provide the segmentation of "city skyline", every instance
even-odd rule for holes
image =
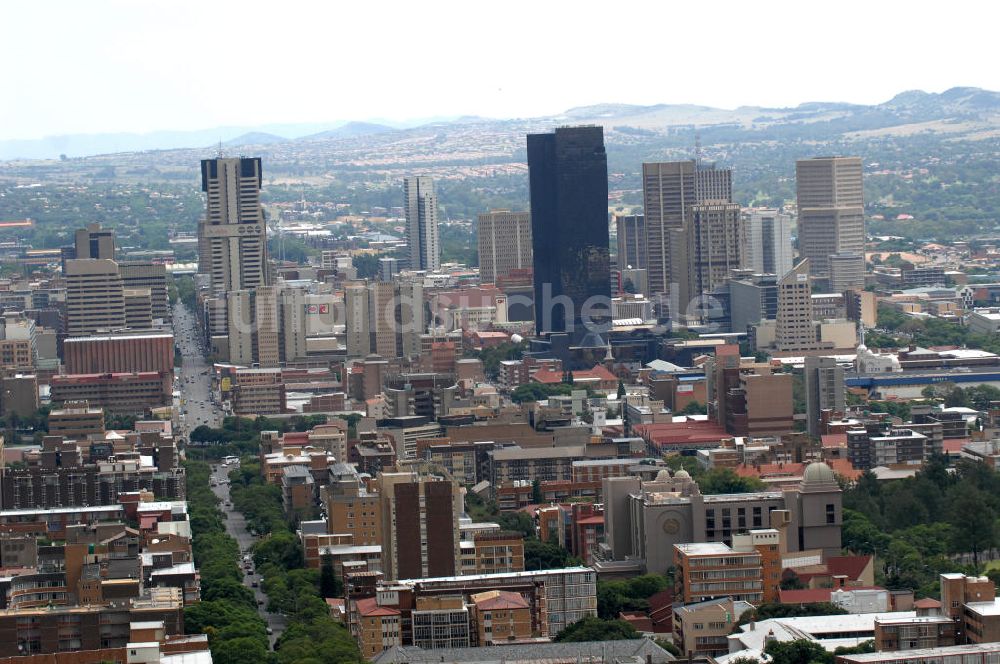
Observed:
[[[663,23],[687,24],[700,19],[696,7],[651,8],[635,4],[615,7],[615,11],[566,12],[563,4],[531,6],[532,21],[524,21],[517,5],[489,16],[488,22],[458,12],[459,6],[448,2],[434,11],[394,3],[390,23],[382,7],[294,7],[277,14],[221,3],[200,9],[200,20],[193,23],[185,5],[115,3],[105,11],[65,2],[56,10],[27,5],[5,9],[10,24],[34,28],[44,24],[51,48],[38,50],[32,29],[12,31],[0,49],[7,61],[18,62],[20,54],[33,53],[31,67],[13,67],[9,83],[20,102],[0,108],[0,139],[29,138],[76,133],[143,132],[282,122],[326,122],[388,118],[393,121],[474,115],[486,117],[529,117],[561,113],[572,107],[609,102],[698,104],[723,108],[743,106],[784,107],[822,100],[872,104],[887,101],[894,93],[912,89],[939,91],[962,84],[1000,90],[1000,75],[990,65],[990,7],[975,7],[982,20],[968,23],[964,10],[945,13],[854,3],[817,21],[819,9],[786,5],[766,14],[734,2],[721,9],[725,19],[713,26],[727,42],[753,40],[754,48],[733,59],[724,53],[706,54],[707,64],[730,69],[729,84],[720,87],[694,69],[677,71],[669,88],[648,85],[641,67],[633,67],[599,49],[574,48],[628,29],[637,62],[653,55]],[[205,51],[231,33],[283,56],[259,58],[255,67],[228,73],[235,88],[268,80],[308,94],[276,112],[271,104],[204,104],[216,92],[216,73],[204,64]],[[859,11],[874,25],[890,25],[912,43],[935,43],[936,49],[911,49],[905,62],[874,47],[842,49],[826,58],[811,48],[818,38],[856,34]],[[519,33],[525,41],[547,39],[553,51],[571,50],[580,64],[556,87],[534,69],[532,54],[505,50],[501,56],[482,56],[483,39]],[[425,95],[421,78],[399,80],[395,73],[400,53],[418,45],[426,66],[438,70],[437,80],[462,84],[442,87],[433,95]],[[363,66],[340,68],[338,86],[316,86],[318,68],[339,54],[364,53]],[[761,85],[759,73],[777,62],[785,62],[784,76],[795,85]],[[432,20],[441,22],[449,40],[426,40],[411,27]],[[327,29],[331,25],[379,26],[378,42],[367,29],[339,31],[331,51]],[[383,90],[388,79],[409,103],[404,109],[390,105]],[[545,27],[558,21],[568,25],[575,41],[553,34]],[[695,48],[697,37],[680,32],[673,39]],[[787,55],[808,48],[812,56],[799,61]],[[76,99],[73,114],[64,113],[66,98]],[[850,70],[866,70],[866,77],[837,75]],[[815,30],[797,30],[797,24],[823,25]],[[615,80],[613,91],[595,81]],[[181,44],[207,44],[204,48],[179,48]],[[641,9],[644,21],[632,20]]]

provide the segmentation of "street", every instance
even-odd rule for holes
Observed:
[[[248,554],[251,547],[258,539],[249,533],[247,529],[244,516],[233,508],[230,501],[230,488],[228,480],[228,472],[232,469],[238,468],[238,464],[226,465],[221,463],[216,464],[218,469],[211,476],[216,483],[212,490],[221,501],[220,508],[226,516],[225,520],[227,533],[237,541],[241,554],[241,566],[244,565],[243,556]],[[258,581],[258,587],[252,589],[258,604],[258,610],[267,623],[271,631],[269,638],[272,648],[276,640],[284,630],[286,625],[286,618],[283,614],[266,611],[267,598],[259,586],[261,576],[255,574],[244,574],[244,585],[250,588],[253,581]]]
[[[220,406],[213,402],[211,366],[204,359],[204,348],[195,317],[184,305],[178,303],[174,308],[173,320],[175,343],[180,347],[183,360],[182,366],[177,368],[175,390],[180,391],[179,404],[181,412],[178,435],[187,440],[194,429],[201,425],[216,427],[221,425],[222,418]],[[243,557],[249,554],[250,548],[258,539],[248,532],[243,515],[232,507],[230,500],[228,472],[239,465],[226,465],[218,461],[213,466],[217,469],[211,474],[212,490],[220,500],[220,510],[225,514],[226,532],[238,542],[241,558],[241,570],[245,567]],[[261,578],[256,574],[244,574],[243,584],[252,590],[257,601],[258,611],[266,622],[270,632],[268,638],[272,648],[286,625],[286,616],[266,611],[267,598],[259,586]],[[254,581],[258,582],[258,588],[251,587]]]
[[[206,361],[204,355],[204,346],[194,315],[182,304],[178,303],[173,310],[173,323],[175,342],[182,352],[182,366],[176,369],[175,390],[180,392],[179,402],[180,414],[179,435],[187,440],[190,432],[200,425],[217,426],[221,423],[221,410],[217,404],[212,401],[211,367]]]

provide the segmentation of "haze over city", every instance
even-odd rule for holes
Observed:
[[[715,3],[583,2],[433,3],[169,2],[17,2],[5,7],[0,55],[8,64],[5,83],[9,101],[0,106],[0,139],[28,139],[61,134],[206,129],[218,126],[374,120],[408,124],[435,118],[474,115],[499,118],[553,115],[572,107],[607,102],[640,104],[679,103],[731,108],[739,106],[785,107],[813,101],[875,104],[909,88],[938,92],[957,85],[1000,89],[992,41],[998,10],[994,4],[961,1],[942,6],[897,2],[841,2],[833,12],[828,5],[796,2],[751,3],[727,1]]]

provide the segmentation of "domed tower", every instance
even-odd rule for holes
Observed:
[[[838,555],[841,549],[842,503],[842,492],[832,468],[823,462],[813,462],[806,467],[798,492],[796,518],[798,528],[799,550],[823,549],[826,555]]]

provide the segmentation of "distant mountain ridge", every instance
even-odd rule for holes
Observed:
[[[840,102],[806,102],[792,108],[771,108],[748,106],[727,109],[691,104],[667,104],[641,105],[610,103],[571,108],[555,116],[517,120],[468,117],[426,119],[424,125],[409,124],[395,127],[385,123],[368,121],[297,124],[272,124],[253,127],[224,127],[193,131],[161,131],[149,133],[78,134],[31,140],[0,140],[0,160],[19,159],[54,159],[64,155],[72,158],[106,154],[207,147],[221,142],[228,147],[262,146],[299,141],[328,141],[351,140],[421,127],[469,127],[481,123],[514,125],[527,123],[540,127],[570,123],[600,124],[609,128],[622,127],[658,131],[675,126],[719,127],[733,126],[751,130],[783,128],[786,132],[795,127],[824,125],[832,134],[878,130],[904,125],[938,121],[1000,123],[1000,92],[968,87],[955,87],[940,93],[930,93],[918,90],[903,91],[882,104],[863,105]]]

